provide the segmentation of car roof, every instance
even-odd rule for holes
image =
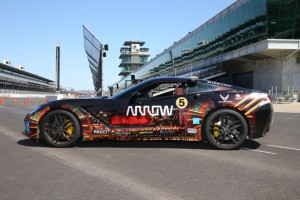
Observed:
[[[193,78],[175,77],[155,77],[157,78],[148,79],[141,82],[128,88],[117,94],[116,94],[110,98],[115,99],[125,99],[130,98],[131,95],[135,92],[148,87],[152,86],[156,84],[169,83],[182,83],[199,82],[225,87],[240,90],[249,90],[247,89],[238,87],[227,84],[216,82],[208,80],[198,79]]]
[[[133,92],[137,91],[152,85],[156,83],[158,84],[165,83],[177,83],[175,82],[182,83],[186,83],[191,81],[192,80],[188,78],[176,77],[158,77],[156,78],[148,79],[141,82],[128,88],[117,94],[111,97],[111,98],[116,99],[120,99],[129,98]]]

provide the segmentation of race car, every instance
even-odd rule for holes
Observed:
[[[25,116],[25,129],[24,134],[33,139],[41,139],[50,145],[56,147],[69,147],[74,145],[79,141],[106,140],[137,141],[148,140],[200,141],[206,141],[217,149],[229,150],[239,148],[247,138],[252,139],[264,136],[270,129],[273,119],[273,109],[270,96],[265,93],[213,81],[198,79],[175,77],[160,77],[143,81],[124,90],[110,97],[100,97],[56,100],[39,106]]]

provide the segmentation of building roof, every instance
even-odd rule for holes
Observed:
[[[146,43],[142,41],[125,41],[123,45],[126,46],[128,46],[132,44],[140,44],[140,46],[142,46]]]
[[[34,79],[45,82],[55,82],[51,80],[35,74],[33,74],[29,72],[22,70],[19,69],[12,66],[1,63],[0,64],[0,69],[7,70],[8,72],[12,72],[20,75],[26,76],[30,78],[34,78]]]

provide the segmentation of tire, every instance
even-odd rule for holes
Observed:
[[[46,143],[52,146],[57,147],[69,147],[75,145],[78,141],[80,139],[81,133],[80,125],[76,117],[71,113],[67,111],[63,110],[55,110],[50,112],[43,118],[43,119],[40,125],[40,128],[42,136]]]
[[[249,128],[247,123],[245,119],[241,114],[234,110],[228,109],[221,109],[216,111],[209,115],[206,121],[205,126],[205,135],[208,142],[210,144],[218,149],[227,150],[231,150],[239,148],[243,144],[247,137]]]

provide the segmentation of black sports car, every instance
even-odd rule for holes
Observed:
[[[248,138],[258,138],[264,136],[271,127],[273,116],[273,108],[268,94],[226,84],[204,80],[175,77],[160,77],[141,82],[109,98],[68,99],[55,101],[44,104],[31,111],[25,118],[25,130],[24,134],[33,139],[43,139],[49,144],[56,147],[70,147],[80,140],[87,141],[102,139],[107,140],[171,140],[194,141],[206,141],[215,147],[221,149],[236,149]]]

